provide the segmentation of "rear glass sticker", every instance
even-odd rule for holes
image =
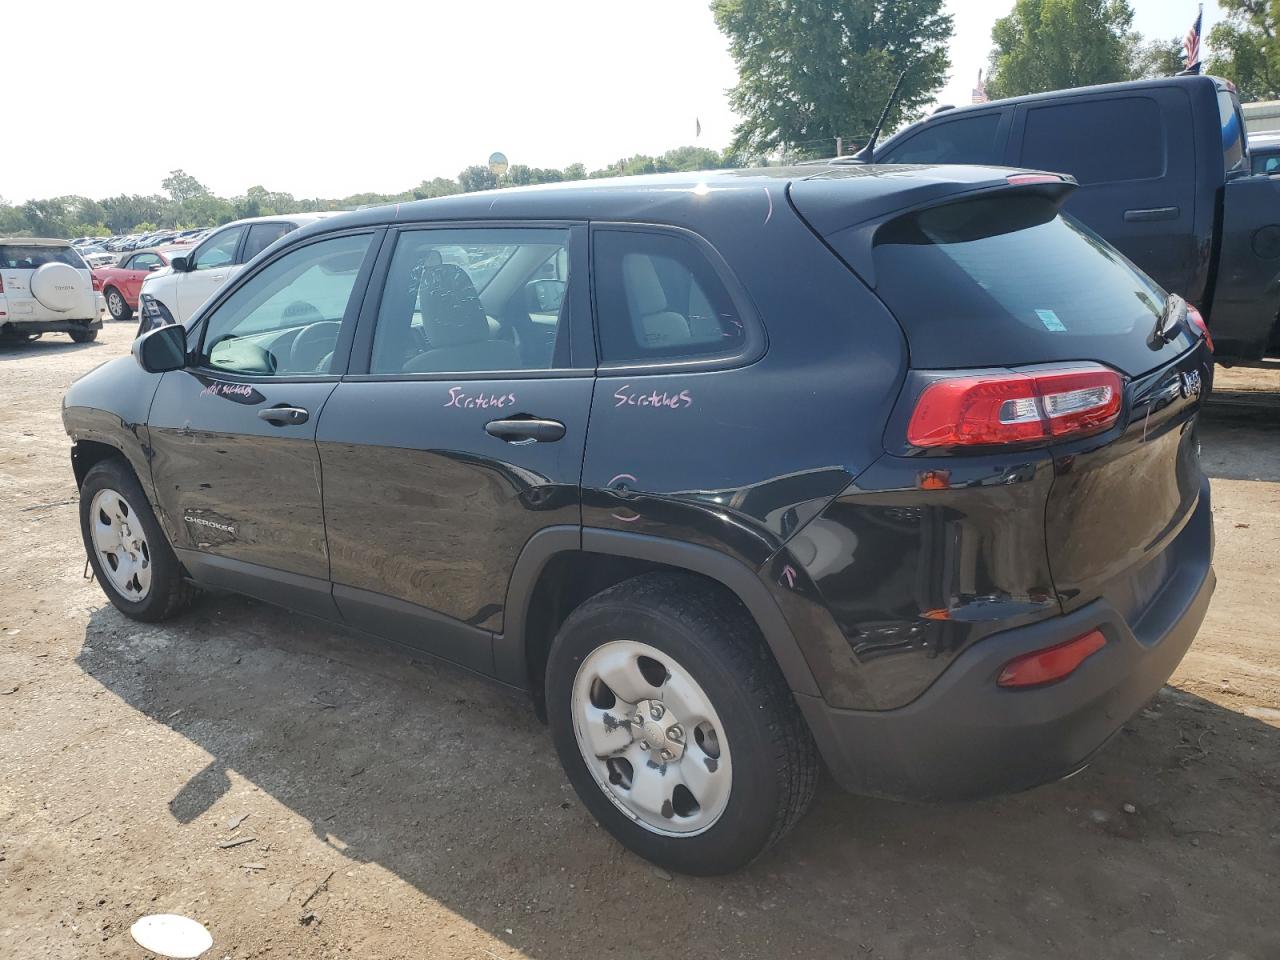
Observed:
[[[1066,327],[1060,320],[1054,311],[1049,309],[1036,309],[1035,312],[1046,329],[1052,332],[1066,332]]]

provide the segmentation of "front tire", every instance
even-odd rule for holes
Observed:
[[[119,290],[113,287],[108,287],[105,296],[108,312],[115,321],[127,321],[132,318],[134,311],[124,299]]]
[[[738,600],[713,586],[678,574],[654,573],[636,577],[600,593],[575,610],[561,627],[549,654],[546,675],[547,710],[553,740],[568,777],[587,808],[625,847],[658,865],[684,873],[710,875],[730,872],[747,864],[783,836],[805,813],[815,792],[819,764],[813,740],[756,625]]]
[[[95,464],[88,472],[80,490],[80,522],[87,556],[99,583],[113,605],[130,618],[147,622],[157,622],[174,616],[190,605],[196,590],[183,577],[181,567],[160,526],[136,477],[123,460],[113,457]]]

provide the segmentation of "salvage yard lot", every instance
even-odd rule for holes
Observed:
[[[86,580],[60,397],[74,377],[129,349],[134,325],[107,323],[96,344],[73,345],[60,336],[0,352],[0,842],[0,958],[140,957],[127,929],[141,914],[175,912],[198,918],[215,937],[209,957],[513,958],[632,957],[1076,957],[1273,958],[1280,955],[1275,899],[1280,866],[1280,396],[1280,374],[1226,370],[1217,383],[1234,402],[1214,407],[1202,428],[1203,456],[1215,496],[1218,590],[1197,642],[1169,685],[1081,775],[1025,794],[963,805],[913,806],[847,796],[824,783],[812,813],[787,840],[741,874],[719,879],[669,878],[623,850],[586,815],[560,771],[548,735],[525,703],[459,671],[250,600],[210,595],[188,616],[158,627],[129,622]]]

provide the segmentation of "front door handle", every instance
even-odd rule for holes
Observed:
[[[1126,210],[1123,215],[1123,219],[1127,222],[1146,222],[1170,220],[1177,219],[1181,211],[1177,206],[1164,207]]]
[[[273,407],[264,409],[258,411],[258,417],[276,426],[299,425],[306,423],[309,418],[309,412],[303,408],[284,405],[278,405]]]
[[[512,444],[524,444],[536,442],[555,442],[565,435],[565,425],[559,421],[529,417],[494,420],[486,423],[485,430],[492,436]]]

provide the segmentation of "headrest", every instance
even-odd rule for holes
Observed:
[[[666,310],[668,305],[664,291],[651,257],[645,254],[627,253],[622,258],[623,279],[628,301],[634,316],[641,316]]]
[[[448,347],[488,340],[490,332],[487,318],[475,287],[465,270],[455,264],[442,263],[423,268],[418,297],[426,338],[432,348]]]

